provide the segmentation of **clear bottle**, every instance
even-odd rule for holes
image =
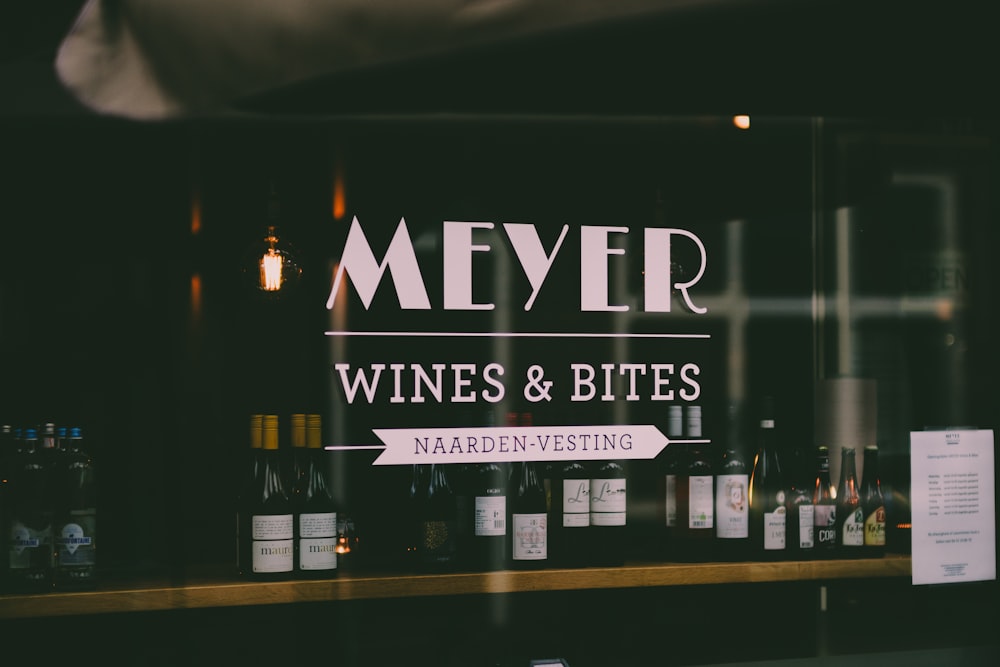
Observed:
[[[627,545],[627,518],[628,512],[627,489],[627,476],[623,461],[614,459],[598,461],[593,468],[590,484],[590,519],[593,548],[593,564],[601,566],[617,566],[624,564]]]
[[[548,556],[548,541],[546,501],[546,495],[537,464],[532,461],[516,463],[512,476],[514,484],[510,494],[511,558],[511,567],[518,569],[524,569],[542,567],[546,564]]]
[[[881,486],[878,461],[879,457],[879,449],[877,445],[869,445],[864,448],[863,461],[863,472],[860,495],[864,514],[864,555],[868,557],[883,557],[886,549],[886,515],[885,502]]]
[[[25,428],[23,434],[22,452],[17,456],[11,475],[11,497],[8,533],[9,560],[8,567],[8,588],[18,592],[39,592],[50,590],[52,585],[53,551],[52,544],[52,488],[50,471],[39,444],[37,431],[32,428]]]
[[[864,544],[864,513],[858,488],[856,473],[856,453],[854,448],[845,446],[841,451],[841,479],[837,495],[837,514],[836,518],[837,532],[837,543],[841,558],[854,558],[861,557]]]
[[[294,520],[296,571],[300,578],[329,578],[337,575],[337,512],[327,479],[327,452],[322,448],[321,427],[321,416],[317,414],[305,415],[304,432],[304,444],[302,448],[302,471],[292,491],[292,498],[295,511]]]
[[[578,461],[567,461],[561,463],[556,469],[552,487],[552,495],[549,527],[550,563],[560,567],[583,567],[590,564],[590,552],[592,544],[590,525],[590,471],[585,463]]]
[[[245,526],[249,526],[248,519],[242,514],[248,506],[251,497],[258,487],[262,458],[262,424],[263,414],[251,414],[249,418],[249,432],[248,436],[249,448],[243,466],[242,475],[238,483],[235,514],[236,520],[236,557],[237,573],[246,575],[252,571],[252,565],[250,561],[250,552],[245,549],[244,540],[248,539]]]
[[[695,442],[703,437],[701,406],[691,405],[686,408],[685,435],[689,442],[683,466],[678,472],[676,487],[678,524],[676,530],[678,559],[688,561],[703,561],[711,559],[715,525],[714,471],[707,444]]]
[[[278,416],[264,414],[262,420],[262,459],[257,484],[245,500],[241,514],[246,517],[240,534],[244,535],[243,547],[249,555],[248,562],[250,567],[246,574],[249,578],[256,580],[281,580],[291,578],[294,570],[294,512],[291,501],[284,485],[278,442]]]
[[[82,431],[78,426],[68,430],[59,465],[54,472],[56,502],[54,512],[54,586],[59,589],[89,589],[95,587],[98,581],[97,482],[97,468],[91,456],[84,450]]]
[[[771,560],[784,558],[786,546],[786,524],[785,491],[778,455],[777,439],[775,435],[774,400],[768,396],[764,400],[758,431],[758,447],[750,479],[749,495],[750,501],[750,538],[752,558]]]
[[[735,410],[731,406],[729,430],[722,454],[716,467],[715,490],[716,553],[721,560],[732,561],[746,560],[749,553],[749,504],[748,495],[750,466],[745,455],[740,439],[739,422]]]
[[[837,553],[837,529],[836,525],[837,509],[836,493],[830,475],[829,447],[821,445],[816,448],[817,471],[815,476],[813,492],[814,518],[814,535],[816,543],[813,555],[817,558],[827,559],[835,557]]]

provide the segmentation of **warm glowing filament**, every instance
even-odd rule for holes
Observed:
[[[733,123],[735,127],[742,130],[746,130],[750,128],[750,116],[746,115],[737,115],[733,117]]]
[[[269,248],[267,252],[262,256],[260,264],[261,284],[262,288],[267,291],[275,291],[279,290],[281,286],[282,270],[282,256],[273,248]]]

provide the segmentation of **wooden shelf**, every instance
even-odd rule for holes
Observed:
[[[406,574],[342,574],[338,579],[252,583],[208,575],[170,581],[166,580],[103,585],[96,591],[0,595],[0,618],[24,618],[218,607],[267,605],[306,602],[549,591],[773,582],[911,576],[911,557],[899,555],[888,555],[879,559],[767,562],[705,563],[638,563],[612,568],[550,569],[531,571],[467,572],[422,575]]]

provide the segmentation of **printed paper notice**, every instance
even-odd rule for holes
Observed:
[[[993,430],[911,431],[912,584],[928,584],[991,580],[996,577],[994,446]]]

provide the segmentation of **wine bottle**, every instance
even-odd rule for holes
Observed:
[[[715,481],[716,543],[716,552],[720,560],[733,561],[745,560],[749,554],[749,506],[748,495],[750,466],[744,453],[740,436],[739,421],[734,407],[730,407],[729,430],[722,454],[717,465]]]
[[[712,559],[712,539],[715,533],[714,514],[714,473],[707,445],[698,442],[702,437],[702,421],[701,406],[691,405],[686,408],[685,437],[690,441],[687,446],[687,455],[676,479],[677,511],[677,559],[688,561],[702,561]]]
[[[841,449],[841,481],[838,488],[836,521],[837,531],[837,544],[841,557],[848,558],[854,558],[861,557],[864,544],[864,511],[861,504],[856,475],[856,454],[853,447],[846,446]]]
[[[423,505],[427,490],[428,472],[428,464],[412,464],[411,468],[410,483],[407,499],[403,532],[403,556],[405,566],[411,569],[419,569],[421,556],[420,550],[422,527]]]
[[[514,483],[510,494],[511,558],[511,567],[518,569],[541,567],[546,564],[548,556],[546,494],[536,463],[531,460],[515,464],[512,476]]]
[[[817,470],[814,481],[813,494],[815,538],[816,544],[813,555],[818,558],[834,558],[837,553],[837,530],[836,526],[837,504],[835,490],[830,477],[829,448],[821,444],[816,450]]]
[[[9,563],[9,547],[8,543],[10,504],[11,500],[10,483],[10,476],[16,453],[17,444],[12,426],[8,424],[0,425],[0,592],[7,589],[7,574]]]
[[[236,500],[236,561],[238,574],[248,574],[253,570],[250,560],[251,553],[244,548],[244,541],[249,539],[245,525],[249,527],[248,518],[242,514],[249,505],[252,494],[256,492],[260,473],[262,457],[262,414],[251,414],[249,420],[249,450],[243,468],[243,473],[239,483]]]
[[[284,485],[278,442],[278,417],[274,415],[262,415],[262,461],[256,486],[247,497],[242,512],[246,519],[241,532],[245,537],[243,544],[249,556],[250,570],[246,573],[249,578],[256,580],[282,580],[292,576],[294,569],[294,511]]]
[[[609,459],[600,461],[594,466],[590,483],[590,521],[592,533],[592,557],[595,565],[606,566],[618,566],[624,564],[627,545],[627,477],[623,461]]]
[[[583,567],[589,565],[592,548],[592,542],[590,526],[590,473],[587,465],[579,461],[567,461],[557,467],[552,486],[551,519],[549,523],[550,545],[550,562],[554,565],[562,567]]]
[[[438,570],[453,569],[457,563],[457,509],[456,498],[448,478],[448,466],[443,464],[430,464],[427,476],[427,484],[420,506],[418,555],[421,567],[425,569]]]
[[[495,462],[477,464],[475,493],[473,505],[474,520],[473,541],[473,560],[475,567],[488,571],[499,570],[505,567],[509,541],[509,532],[507,524],[507,500],[508,474],[505,465]]]
[[[812,559],[815,553],[815,517],[813,501],[813,479],[809,468],[806,464],[800,447],[794,447],[790,453],[789,472],[789,488],[786,499],[787,558],[797,560]]]
[[[306,415],[302,413],[294,413],[289,416],[290,425],[289,436],[289,457],[285,464],[285,483],[286,489],[293,490],[300,482],[306,473],[311,455],[307,452],[306,443]]]
[[[300,578],[329,578],[337,575],[337,514],[327,478],[327,453],[322,447],[321,428],[321,416],[317,414],[304,415],[304,445],[300,449],[302,471],[292,491],[294,510],[294,531],[295,537],[296,571]]]
[[[664,558],[668,560],[676,559],[677,523],[677,477],[678,471],[684,460],[684,445],[676,441],[683,438],[683,408],[679,405],[672,405],[668,407],[667,428],[667,435],[669,443],[664,456],[664,468],[661,477],[663,481],[664,517]]]
[[[53,578],[55,587],[61,589],[82,589],[93,588],[98,580],[97,557],[97,468],[91,456],[84,450],[82,431],[78,426],[68,429],[60,462],[54,473],[56,503],[54,510],[54,538],[55,548]]]
[[[23,433],[22,453],[17,457],[11,473],[11,502],[8,533],[9,543],[8,588],[18,592],[41,592],[51,589],[53,560],[51,482],[50,471],[39,444],[37,429],[26,428]]]
[[[864,555],[868,557],[883,557],[886,547],[886,513],[884,497],[881,488],[881,483],[878,464],[879,450],[877,445],[867,445],[864,450],[861,492],[861,499],[864,512]]]
[[[750,499],[750,536],[752,557],[768,560],[783,558],[786,545],[786,524],[785,491],[778,456],[773,401],[769,396],[764,399],[763,408],[758,430],[758,447],[750,479],[749,495]]]

